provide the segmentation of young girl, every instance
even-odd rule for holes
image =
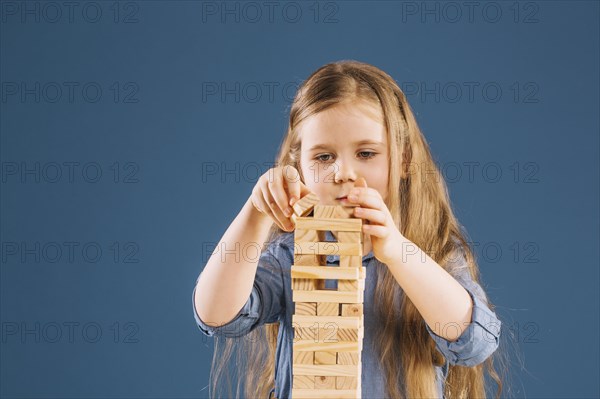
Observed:
[[[353,61],[342,61],[321,66],[300,86],[291,108],[289,126],[277,159],[277,165],[260,178],[242,209],[226,232],[197,280],[193,293],[194,316],[203,334],[226,340],[224,351],[219,355],[220,339],[216,340],[211,378],[213,395],[235,347],[239,349],[235,367],[245,378],[245,396],[249,398],[291,398],[294,332],[291,320],[294,313],[290,272],[293,261],[294,236],[290,205],[308,193],[316,193],[321,204],[342,205],[349,214],[363,219],[364,265],[367,273],[364,296],[364,329],[361,385],[363,398],[486,398],[484,368],[498,384],[497,397],[502,390],[502,383],[492,365],[499,342],[501,324],[479,282],[477,265],[459,224],[452,211],[447,189],[403,92],[389,75],[374,66]],[[254,257],[247,249],[266,242]],[[327,256],[327,264],[338,265],[339,256]],[[327,232],[327,241],[335,240],[334,232]]]

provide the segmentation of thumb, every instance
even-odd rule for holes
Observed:
[[[355,182],[354,187],[368,187],[367,184],[366,179],[363,177],[359,177]]]
[[[284,169],[285,178],[288,187],[289,201],[289,205],[291,206],[311,191],[302,181],[299,173],[297,169],[292,167]]]
[[[290,205],[292,205],[302,198],[308,194],[313,192],[302,182],[300,180],[297,185],[295,185],[294,195],[293,193],[291,196],[290,201]]]

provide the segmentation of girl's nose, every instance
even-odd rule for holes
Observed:
[[[351,162],[337,162],[333,164],[334,170],[334,174],[335,182],[338,183],[349,181],[353,181],[356,180],[356,172],[354,167]]]

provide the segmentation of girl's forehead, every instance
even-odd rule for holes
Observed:
[[[347,141],[361,141],[368,140],[385,143],[387,138],[381,110],[378,106],[364,101],[358,102],[346,103],[336,105],[309,117],[298,127],[298,132],[300,141],[307,144],[318,143],[342,144]]]
[[[327,109],[316,115],[323,114],[323,116],[331,118],[343,118],[352,117],[364,119],[365,117],[373,120],[379,123],[383,124],[383,114],[379,105],[363,100],[356,100],[354,101],[341,103]]]

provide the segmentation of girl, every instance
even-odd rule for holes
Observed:
[[[367,272],[364,296],[364,330],[361,385],[363,398],[459,398],[486,397],[483,365],[498,385],[497,397],[502,390],[502,383],[492,364],[499,341],[501,324],[479,282],[477,265],[459,224],[452,211],[446,187],[404,94],[390,76],[374,66],[353,61],[341,61],[320,67],[299,88],[291,108],[289,126],[277,159],[277,165],[260,178],[242,209],[226,232],[197,280],[193,293],[194,314],[199,328],[206,335],[225,339],[224,354],[217,356],[222,344],[217,338],[211,376],[213,395],[234,349],[238,349],[236,369],[246,376],[245,395],[249,398],[290,398],[292,390],[293,303],[290,272],[293,261],[294,239],[290,205],[308,193],[314,192],[323,204],[342,205],[349,214],[363,219],[364,265]],[[255,257],[249,256],[249,245],[267,242]],[[336,265],[340,256],[327,256],[327,263]],[[327,241],[335,238],[332,232],[327,232]]]

